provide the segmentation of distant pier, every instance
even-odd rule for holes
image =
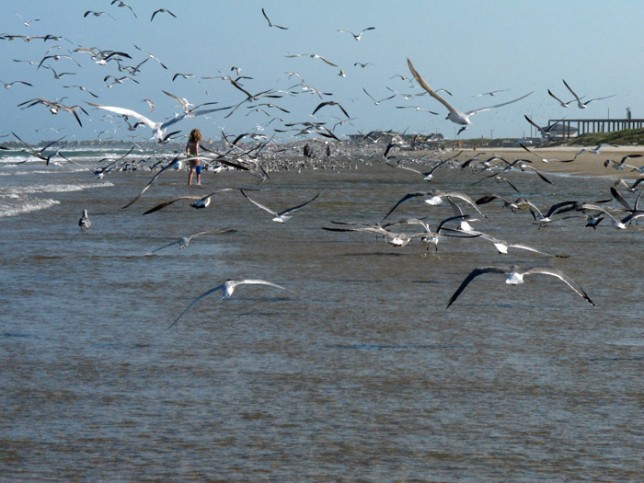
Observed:
[[[591,133],[603,133],[612,132],[630,129],[638,129],[644,127],[644,119],[632,119],[626,118],[624,119],[549,119],[548,125],[557,124],[556,135],[558,137],[568,138]]]

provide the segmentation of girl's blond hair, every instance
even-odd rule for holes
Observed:
[[[202,137],[202,136],[201,132],[197,129],[195,128],[191,130],[189,137],[189,141],[192,142],[197,142],[201,141]]]

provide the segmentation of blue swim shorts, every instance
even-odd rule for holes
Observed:
[[[201,175],[202,171],[202,167],[201,165],[197,165],[195,168],[195,171],[197,175]]]

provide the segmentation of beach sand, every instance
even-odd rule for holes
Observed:
[[[532,166],[542,172],[561,173],[588,176],[602,176],[632,179],[642,176],[643,172],[633,171],[631,167],[626,167],[622,170],[615,169],[612,165],[605,167],[604,162],[608,159],[619,162],[623,156],[631,154],[639,154],[643,157],[630,158],[623,164],[639,168],[644,167],[644,146],[622,146],[603,148],[596,154],[591,152],[589,148],[578,156],[573,162],[563,163],[554,160],[562,160],[573,159],[580,150],[580,147],[563,147],[559,146],[548,148],[530,148],[536,156],[531,154],[520,148],[465,149],[458,159],[467,159],[477,153],[484,153],[491,156],[498,155],[511,162],[517,159],[527,159],[533,161]],[[538,156],[550,160],[546,162],[539,161]]]

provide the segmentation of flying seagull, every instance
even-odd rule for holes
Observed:
[[[566,87],[573,95],[574,96],[578,106],[581,110],[587,108],[588,104],[593,101],[598,100],[599,100],[610,98],[615,96],[613,95],[607,96],[589,99],[589,100],[582,102],[581,98],[576,94],[565,80],[566,79],[562,79],[563,82]]]
[[[193,208],[200,209],[206,208],[210,205],[212,197],[216,194],[227,191],[232,191],[232,188],[223,188],[217,190],[202,197],[194,196],[186,196],[178,197],[168,201],[163,202],[144,212],[143,215],[146,215],[160,210],[167,207],[176,202],[182,200],[193,200],[193,203],[190,204]]]
[[[564,101],[558,97],[549,89],[548,90],[548,94],[553,98],[558,101],[561,107],[566,108],[568,107],[570,103],[571,103],[576,100],[574,99],[572,99],[568,101]]]
[[[220,229],[217,229],[201,231],[188,236],[184,236],[177,239],[169,243],[157,248],[150,252],[145,255],[152,255],[159,251],[172,246],[178,245],[181,250],[185,249],[190,243],[193,239],[199,236],[211,233],[215,233],[219,234],[224,233],[234,232],[235,230],[228,228],[224,228]]]
[[[239,281],[232,280],[228,280],[221,284],[208,290],[200,295],[187,306],[184,310],[166,330],[168,330],[178,322],[192,306],[207,296],[218,291],[222,291],[222,300],[232,296],[237,286],[244,284],[265,285],[284,290],[286,288],[265,280],[255,279],[244,279]]]
[[[375,27],[367,27],[362,30],[357,34],[347,30],[342,29],[338,29],[337,31],[343,33],[350,33],[353,37],[355,41],[360,41],[364,32],[372,30],[375,30]]]
[[[175,18],[176,18],[176,15],[169,10],[164,8],[161,8],[154,11],[151,16],[150,22],[152,22],[157,14],[162,13],[166,13],[170,15]]]
[[[513,265],[511,266],[487,266],[475,268],[463,281],[449,300],[447,308],[455,301],[473,279],[481,275],[489,273],[497,273],[506,275],[506,284],[515,285],[524,283],[524,277],[528,275],[537,274],[549,275],[557,278],[569,286],[572,290],[591,304],[595,306],[594,302],[590,299],[586,292],[574,281],[561,271],[557,269],[551,268],[535,267],[524,269]]]
[[[161,142],[167,139],[166,128],[182,120],[222,110],[228,109],[228,107],[203,109],[199,110],[192,110],[175,116],[165,121],[161,122],[154,121],[143,115],[133,110],[120,107],[102,105],[87,101],[85,101],[88,105],[127,117],[131,117],[144,124],[153,130],[154,134],[153,138]]]
[[[269,28],[270,27],[274,27],[283,30],[288,30],[288,28],[283,26],[277,25],[272,23],[265,11],[263,7],[261,10],[264,17],[267,20]]]
[[[241,188],[240,191],[244,197],[248,199],[252,203],[271,214],[274,216],[273,221],[280,223],[284,223],[288,221],[292,216],[290,214],[298,210],[312,202],[318,197],[320,193],[318,193],[311,199],[294,207],[288,208],[280,212],[277,212],[261,204],[247,196],[247,194]]]
[[[429,93],[433,97],[443,104],[448,109],[449,113],[446,119],[447,119],[459,125],[464,126],[456,133],[459,134],[471,124],[470,117],[477,113],[507,105],[519,101],[532,94],[532,92],[513,100],[492,106],[490,106],[464,112],[459,111],[450,104],[442,97],[436,93],[415,69],[410,59],[407,59],[408,66],[412,74],[421,87]]]

